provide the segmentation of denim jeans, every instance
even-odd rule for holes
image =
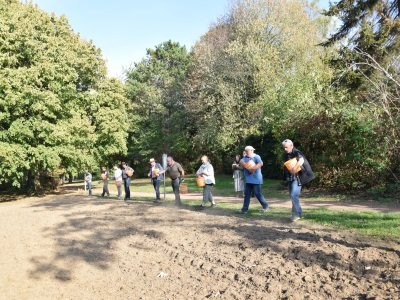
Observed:
[[[179,177],[173,180],[171,178],[171,183],[173,191],[175,195],[175,204],[177,205],[181,205],[180,193],[179,189],[180,183]]]
[[[130,199],[130,181],[131,181],[130,177],[128,177],[123,179],[124,183],[125,195],[125,199],[128,200]]]
[[[213,187],[213,184],[206,184],[203,189],[203,201],[202,205],[205,206],[209,200],[212,204],[216,204],[215,203],[213,199],[212,191]]]
[[[160,200],[160,187],[161,181],[159,180],[156,179],[158,178],[153,178],[152,181],[153,186],[156,193],[156,199]]]
[[[256,184],[246,183],[245,188],[245,194],[243,206],[241,210],[244,212],[248,211],[250,203],[250,198],[253,191],[255,196],[256,197],[264,209],[268,208],[268,204],[261,192],[261,184]]]
[[[292,203],[292,216],[297,216],[301,217],[302,215],[302,209],[300,203],[300,199],[299,199],[301,191],[302,186],[299,186],[298,183],[297,179],[292,180],[294,181],[289,181],[288,184],[289,192]]]
[[[89,196],[90,195],[92,195],[92,182],[87,182],[86,184]]]

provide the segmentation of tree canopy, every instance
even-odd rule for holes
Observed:
[[[40,176],[51,176],[58,168],[74,174],[85,169],[95,168],[108,157],[126,152],[126,123],[127,115],[124,109],[127,104],[123,87],[118,81],[106,79],[106,68],[99,49],[90,42],[82,40],[70,27],[66,18],[47,14],[31,4],[22,4],[18,1],[0,0],[0,7],[0,176],[0,181],[18,187],[25,185],[31,186],[37,191],[41,188]]]

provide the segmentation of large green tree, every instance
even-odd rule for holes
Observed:
[[[188,99],[186,105],[195,122],[194,139],[200,147],[211,152],[227,152],[244,143],[248,136],[255,135],[261,137],[267,135],[279,140],[284,136],[293,135],[297,127],[296,123],[319,113],[321,109],[322,92],[329,82],[331,72],[323,60],[327,50],[317,46],[321,42],[326,22],[312,14],[313,9],[304,5],[303,1],[277,1],[253,0],[251,1],[235,1],[228,15],[209,30],[193,48],[193,62],[187,83]]]
[[[168,153],[186,159],[191,144],[187,134],[187,119],[183,102],[182,89],[190,59],[189,55],[185,47],[171,41],[167,41],[157,46],[153,49],[148,49],[146,57],[140,62],[135,64],[127,73],[126,85],[128,96],[132,104],[131,118],[133,121],[130,132],[129,152],[140,160],[144,157],[145,161],[150,157],[159,157],[163,153]]]
[[[87,168],[95,168],[108,157],[126,152],[126,140],[127,117],[124,109],[127,104],[122,85],[114,80],[107,80],[105,63],[99,50],[90,42],[82,40],[70,27],[66,18],[47,14],[31,4],[23,4],[16,0],[0,0],[0,181],[18,187],[25,184],[32,186],[37,193],[41,188],[40,177],[52,175],[56,170],[76,173]]]

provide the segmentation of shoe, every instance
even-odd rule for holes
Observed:
[[[242,211],[241,209],[237,211],[239,214],[246,214],[249,212],[247,211]]]
[[[291,222],[295,222],[301,219],[301,217],[297,216],[292,216],[291,218]]]
[[[204,210],[206,207],[203,205],[199,205],[201,206],[198,206],[199,211],[200,210]]]
[[[265,213],[269,211],[269,207],[265,208],[264,208],[259,211],[261,213]]]
[[[216,203],[213,203],[211,206],[211,208],[213,208],[217,206]]]
[[[161,203],[161,200],[159,199],[157,199],[152,202],[156,203]]]

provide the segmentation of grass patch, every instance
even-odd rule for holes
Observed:
[[[338,228],[350,229],[363,234],[385,238],[385,237],[396,238],[400,238],[400,213],[395,212],[391,213],[373,212],[362,212],[340,211],[330,210],[323,208],[317,209],[304,209],[304,213],[306,220],[317,223]]]

